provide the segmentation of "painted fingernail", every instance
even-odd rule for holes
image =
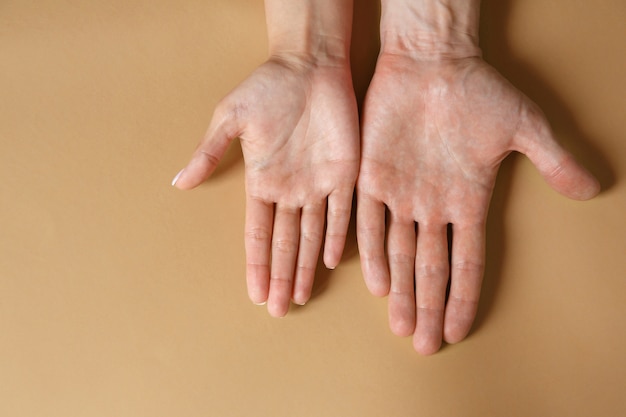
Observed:
[[[181,169],[176,175],[172,181],[171,185],[174,186],[175,186],[182,173],[184,172],[184,169]]]

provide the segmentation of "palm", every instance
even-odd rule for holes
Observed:
[[[362,161],[358,184],[358,235],[365,278],[371,292],[380,295],[389,294],[389,311],[391,328],[398,335],[414,334],[415,348],[425,354],[438,350],[442,337],[451,342],[459,341],[467,334],[476,311],[484,263],[484,227],[491,194],[500,162],[514,149],[527,153],[552,185],[568,196],[581,198],[592,192],[596,185],[550,137],[549,129],[539,109],[494,70],[478,58],[441,62],[416,62],[406,57],[382,55],[366,99],[363,121]],[[451,253],[448,253],[448,224],[452,227]],[[450,295],[446,306],[445,294],[450,276]],[[387,233],[386,258],[382,242]],[[388,209],[388,226],[383,220]]]
[[[522,95],[481,61],[451,63],[448,67],[432,64],[409,67],[402,63],[391,62],[387,68],[382,61],[370,88],[366,107],[361,182],[371,193],[380,196],[393,210],[405,216],[427,222],[463,223],[482,222],[499,163],[511,150],[511,143],[524,112],[528,112],[530,104]],[[413,86],[409,93],[405,90],[407,81]]]
[[[358,168],[358,135],[353,92],[337,69],[327,68],[315,71],[299,72],[281,63],[269,62],[260,68],[228,99],[238,103],[247,102],[247,106],[239,108],[240,116],[245,122],[240,134],[246,167],[247,188],[249,196],[267,201],[278,202],[295,207],[301,207],[311,202],[321,203],[329,194],[338,189],[349,189],[353,188]]]
[[[324,250],[324,263],[333,269],[341,258],[349,220],[353,191],[359,164],[358,117],[348,69],[344,67],[318,66],[272,59],[260,67],[218,105],[205,139],[176,185],[180,188],[191,188],[199,184],[211,174],[232,138],[240,136],[246,169],[246,248],[248,292],[255,304],[267,302],[270,315],[281,316],[286,314],[291,300],[303,305],[310,296],[316,266],[323,239],[325,218],[327,223]]]

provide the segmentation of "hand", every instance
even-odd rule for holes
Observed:
[[[350,215],[353,192],[359,165],[359,139],[357,109],[348,65],[316,64],[298,56],[273,57],[219,103],[207,133],[191,160],[174,183],[179,189],[190,189],[200,184],[213,172],[231,140],[240,136],[245,164],[246,188],[246,215],[245,236],[248,294],[255,304],[268,303],[268,311],[272,316],[281,317],[287,313],[291,301],[303,305],[310,297],[326,219],[324,264],[332,270],[339,263],[344,246]]]
[[[490,198],[500,163],[512,150],[526,154],[553,188],[568,197],[581,200],[593,197],[599,190],[598,182],[555,142],[546,121],[539,108],[479,58],[421,60],[396,54],[382,54],[366,98],[363,119],[362,157],[357,189],[357,235],[365,281],[370,291],[377,296],[389,295],[388,303],[390,327],[399,336],[413,335],[414,349],[423,354],[432,354],[440,348],[442,338],[451,344],[462,340],[468,333],[476,313],[485,261],[485,226]],[[448,241],[447,226],[451,224],[452,240]],[[450,280],[449,296],[446,304],[446,289]],[[384,221],[388,209],[387,226]]]

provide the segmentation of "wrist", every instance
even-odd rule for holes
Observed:
[[[351,28],[352,22],[352,0],[265,0],[270,57],[289,61],[293,60],[315,65],[349,65]]]
[[[481,56],[481,51],[478,45],[479,8],[480,0],[382,0],[381,33],[381,53],[407,55],[420,60],[457,59]]]

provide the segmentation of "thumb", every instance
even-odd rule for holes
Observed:
[[[201,142],[200,142],[187,166],[180,171],[173,179],[172,185],[183,190],[194,188],[202,183],[213,173],[227,149],[233,139],[240,134],[236,118],[232,115],[236,112],[223,111],[220,106],[215,110],[214,115],[208,130]]]
[[[555,139],[545,117],[536,105],[532,104],[522,119],[516,136],[514,140],[515,147],[529,158],[549,185],[555,190],[569,198],[577,200],[587,200],[597,195],[600,190],[600,184],[596,178],[576,161],[573,156],[559,145]]]

